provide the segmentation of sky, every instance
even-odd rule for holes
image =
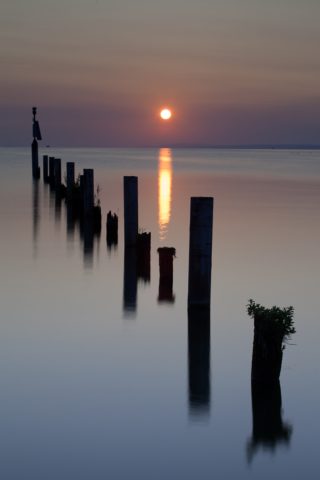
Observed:
[[[44,145],[67,147],[118,147],[163,146],[179,143],[222,145],[267,144],[320,144],[320,0],[37,0],[0,0],[0,146],[26,146],[32,141],[32,106],[37,107]],[[172,118],[166,122],[160,118],[160,112],[164,107],[172,111]]]

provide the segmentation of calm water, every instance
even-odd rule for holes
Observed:
[[[89,239],[80,224],[42,181],[32,182],[29,149],[0,149],[0,204],[1,334],[0,338],[1,420],[0,477],[5,480],[124,479],[284,479],[319,479],[318,443],[320,332],[320,255],[320,152],[276,151],[81,149],[43,149],[39,152],[61,158],[65,172],[65,161],[76,161],[76,174],[85,167],[94,168],[96,184],[101,184],[102,234]],[[297,333],[285,350],[281,378],[281,389],[268,395],[251,392],[250,374],[253,332],[253,323],[246,313],[246,302],[251,298],[266,306],[294,306]],[[214,210],[211,314],[203,330],[188,329],[187,292],[190,196],[214,196]],[[123,175],[139,175],[139,226],[152,234],[151,279],[136,278],[134,262],[124,256],[123,233]],[[159,275],[156,249],[160,246],[176,247],[173,291],[170,301],[159,301]],[[119,241],[117,246],[107,247],[105,221],[109,209],[119,214]]]

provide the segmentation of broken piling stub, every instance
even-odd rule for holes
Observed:
[[[32,174],[34,179],[39,179],[40,177],[40,170],[38,156],[38,144],[37,139],[42,141],[41,134],[39,124],[39,123],[36,119],[37,108],[33,106],[32,110],[33,116],[33,141],[31,146],[32,158]]]
[[[83,194],[84,216],[87,217],[92,216],[93,212],[94,200],[94,173],[93,169],[84,169],[83,172]]]
[[[213,209],[213,205],[214,199],[211,197],[191,197],[190,220],[189,264],[188,295],[188,307],[210,308],[211,284],[212,243]]]
[[[54,188],[55,180],[55,157],[49,157],[49,181],[51,188]]]
[[[138,227],[138,177],[134,176],[124,176],[124,226],[125,246],[135,246],[137,241]]]
[[[176,249],[172,247],[161,247],[157,249],[159,256],[159,269],[160,273],[159,284],[159,289],[158,302],[167,302],[172,303],[176,300],[173,294],[173,260],[176,256]]]
[[[294,311],[293,307],[281,309],[274,306],[270,310],[250,300],[247,306],[247,312],[254,320],[254,335],[252,359],[251,380],[261,382],[274,382],[279,380],[281,371],[283,352],[285,348],[285,342],[290,339],[295,332],[293,325],[293,317]]]
[[[146,283],[150,282],[150,272],[151,250],[151,233],[141,232],[137,236],[137,277],[142,280]]]
[[[68,162],[66,163],[67,175],[67,197],[68,201],[71,201],[72,199],[72,195],[75,184],[75,163],[73,162]]]
[[[112,214],[110,210],[107,215],[106,227],[107,235],[106,233],[107,239],[107,243],[108,249],[111,249],[112,245],[116,246],[118,243],[118,217],[116,213]]]
[[[43,155],[43,181],[46,183],[48,183],[49,179],[48,172],[48,155]]]
[[[54,166],[55,172],[55,191],[58,193],[60,193],[61,185],[61,159],[59,159],[55,158]]]

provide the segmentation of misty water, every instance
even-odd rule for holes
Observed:
[[[41,170],[43,153],[61,158],[63,173],[67,161],[74,161],[77,175],[84,168],[94,168],[95,184],[101,187],[102,233],[88,240],[80,221],[69,215],[64,201],[58,202],[47,184],[32,180],[30,148],[1,148],[0,153],[0,196],[1,226],[0,230],[1,334],[0,338],[1,420],[0,477],[5,480],[123,479],[284,479],[319,479],[318,440],[320,349],[320,277],[320,151],[268,150],[39,149]],[[265,392],[251,390],[250,375],[254,321],[246,315],[246,303],[251,298],[265,306],[294,306],[296,333],[284,352],[280,386]],[[214,196],[211,311],[200,331],[187,313],[190,196]],[[151,233],[151,279],[136,275],[134,262],[124,261],[123,224],[123,175],[137,175],[139,184],[139,227]],[[170,298],[159,300],[159,271],[157,249],[161,246],[175,247],[173,290]],[[118,245],[106,245],[106,216],[109,209],[119,215]]]

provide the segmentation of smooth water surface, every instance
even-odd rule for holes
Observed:
[[[62,158],[62,172],[67,161],[75,161],[77,174],[84,168],[94,168],[95,184],[101,186],[102,231],[91,238],[82,224],[41,180],[32,181],[30,149],[0,149],[0,208],[1,334],[0,338],[1,420],[0,477],[5,480],[124,479],[283,479],[319,478],[318,446],[319,364],[320,256],[320,151],[232,150],[104,149],[43,149],[38,153]],[[246,315],[246,304],[250,297],[266,307],[294,305],[296,333],[284,353],[280,387],[268,392],[251,391],[250,373],[254,322]],[[187,293],[190,196],[214,196],[214,210],[211,312],[198,329],[196,319],[188,318]],[[123,232],[123,175],[137,175],[139,179],[139,224],[152,238],[150,278],[136,271],[135,261],[124,255]],[[173,292],[164,300],[159,295],[159,276],[157,250],[159,246],[175,247]],[[108,210],[119,214],[118,245],[107,245],[105,221]]]

